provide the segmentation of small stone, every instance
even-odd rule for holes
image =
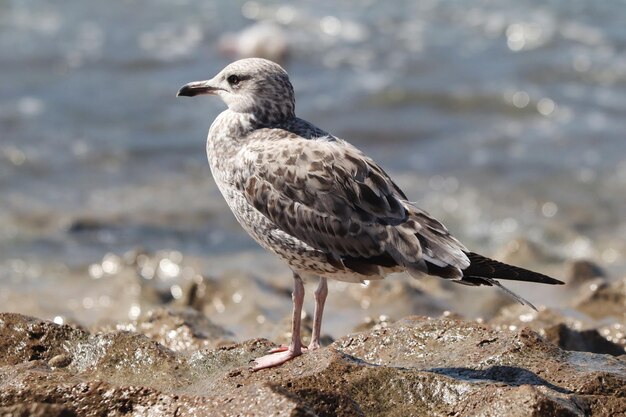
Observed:
[[[63,368],[68,366],[72,361],[72,357],[66,354],[60,354],[53,357],[48,361],[48,365],[54,368]]]

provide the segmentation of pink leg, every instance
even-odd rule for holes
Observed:
[[[290,345],[286,350],[275,353],[271,353],[255,360],[252,370],[255,371],[280,365],[302,354],[302,348],[300,332],[301,330],[301,314],[304,296],[304,285],[299,275],[294,272],[294,289],[292,294],[293,306],[292,329],[292,336]]]
[[[321,334],[321,325],[324,307],[324,306],[328,293],[327,279],[320,276],[320,281],[317,289],[314,295],[315,297],[315,307],[312,336],[311,341],[308,347],[303,346],[302,349],[304,351],[317,349],[321,347],[319,339]],[[287,351],[290,347],[286,345],[282,345],[269,351],[271,353],[275,353]]]
[[[324,307],[324,306],[328,293],[327,279],[320,276],[320,281],[317,289],[315,292],[315,305],[313,327],[311,341],[308,347],[308,350],[314,350],[320,348],[320,340],[321,325]]]

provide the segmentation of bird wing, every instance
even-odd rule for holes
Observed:
[[[464,246],[451,236],[443,225],[408,201],[402,191],[376,163],[347,142],[333,138],[305,139],[291,132],[275,129],[259,129],[250,134],[238,155],[238,173],[235,184],[250,204],[284,231],[313,247],[342,261],[344,265],[361,272],[369,264],[392,267],[401,266],[414,271],[429,272],[429,267],[435,269],[437,274],[451,278],[461,278],[461,270],[469,265]]]

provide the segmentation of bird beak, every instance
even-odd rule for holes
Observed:
[[[207,80],[205,81],[195,81],[187,84],[181,87],[177,93],[177,97],[181,96],[192,97],[198,95],[215,95],[217,91],[222,89],[212,84],[212,80]]]

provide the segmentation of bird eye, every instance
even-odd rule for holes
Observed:
[[[227,79],[228,83],[232,85],[236,85],[240,82],[240,78],[236,75],[232,74],[234,75],[230,75]]]

